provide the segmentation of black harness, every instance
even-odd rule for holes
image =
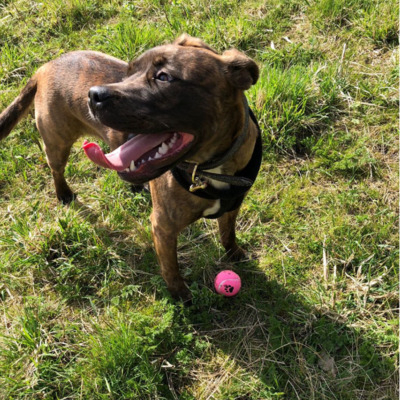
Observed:
[[[226,212],[236,210],[241,204],[247,192],[253,184],[260,168],[262,157],[262,147],[261,132],[257,121],[252,111],[247,105],[247,101],[245,101],[247,123],[245,122],[244,134],[240,135],[234,145],[234,151],[228,150],[228,156],[224,155],[216,166],[214,161],[210,168],[210,163],[205,163],[194,167],[192,173],[188,172],[190,163],[185,162],[174,167],[171,171],[174,177],[177,181],[184,189],[201,198],[212,200],[220,200],[220,208],[217,213],[204,217],[213,219],[220,217]],[[214,168],[219,165],[221,165],[237,151],[244,139],[248,126],[248,115],[256,125],[258,130],[257,140],[251,157],[247,165],[242,170],[238,171],[232,176],[211,173],[201,170]],[[230,187],[226,189],[218,189],[200,179],[202,177],[211,178],[220,181],[230,183]]]

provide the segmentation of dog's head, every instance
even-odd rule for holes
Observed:
[[[103,124],[118,131],[132,134],[132,138],[107,156],[99,154],[95,157],[99,164],[118,171],[122,179],[135,183],[141,183],[155,178],[160,175],[180,161],[189,159],[201,163],[219,152],[226,150],[243,122],[242,92],[257,82],[259,71],[256,63],[238,50],[229,50],[220,55],[199,39],[184,35],[171,44],[153,48],[131,62],[125,79],[118,83],[92,87],[89,92],[89,105],[92,115]]]

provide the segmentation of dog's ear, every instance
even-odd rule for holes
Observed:
[[[190,47],[201,48],[206,49],[215,53],[217,52],[201,40],[199,39],[186,34],[183,34],[177,38],[173,43],[175,45]]]
[[[244,54],[235,49],[225,51],[222,55],[222,59],[225,67],[225,71],[224,71],[232,85],[242,90],[246,90],[248,89],[257,82],[259,75],[259,69],[256,63],[251,59]]]

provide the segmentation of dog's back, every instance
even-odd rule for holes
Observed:
[[[15,99],[0,115],[0,140],[6,138],[17,124],[27,113],[34,102],[36,124],[44,143],[47,160],[52,171],[58,199],[67,204],[75,197],[64,178],[64,171],[71,147],[78,138],[85,134],[93,135],[101,138],[113,148],[118,147],[127,139],[120,133],[110,133],[110,129],[102,125],[91,117],[87,106],[88,92],[90,87],[97,85],[121,81],[127,75],[128,63],[95,51],[76,51],[64,54],[40,67]]]

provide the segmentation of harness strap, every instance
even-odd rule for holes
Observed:
[[[256,119],[251,109],[248,109],[250,117],[257,127],[258,131],[258,135],[252,156],[244,169],[236,172],[234,176],[229,175],[215,174],[204,171],[196,172],[197,176],[203,175],[208,178],[215,179],[214,174],[219,178],[215,180],[231,183],[229,189],[217,189],[211,185],[207,185],[203,188],[195,189],[192,194],[202,198],[213,200],[221,199],[221,206],[219,211],[215,214],[207,216],[206,218],[217,218],[226,212],[232,211],[238,208],[241,204],[245,195],[255,181],[258,172],[261,165],[262,155],[262,147],[261,132]],[[192,181],[191,173],[177,165],[171,171],[174,177],[181,186],[187,191],[191,191]],[[244,185],[240,183],[247,183]]]
[[[213,173],[205,171],[201,171],[196,174],[197,176],[202,177],[203,177],[226,183],[232,184],[236,186],[242,186],[251,187],[254,182],[250,179],[242,176],[236,176],[228,175]]]

